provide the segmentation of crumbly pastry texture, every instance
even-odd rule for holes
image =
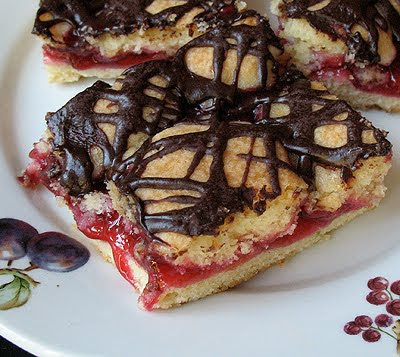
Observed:
[[[277,263],[282,262],[310,245],[326,238],[329,232],[378,204],[385,194],[384,178],[391,165],[391,144],[387,141],[385,132],[378,129],[319,83],[305,79],[299,72],[282,68],[276,59],[283,50],[265,18],[255,15],[238,20],[229,27],[217,27],[182,47],[173,60],[150,61],[128,69],[113,85],[99,81],[72,99],[58,111],[47,115],[48,130],[30,154],[32,161],[21,180],[25,185],[44,184],[57,196],[62,197],[72,212],[78,228],[96,243],[107,259],[114,262],[121,273],[140,293],[139,302],[144,309],[170,308],[232,287]]]
[[[116,0],[85,1],[80,0],[41,0],[32,32],[44,42],[43,50],[45,64],[50,82],[72,82],[84,77],[115,78],[132,65],[148,60],[172,57],[179,48],[215,26],[228,25],[246,13],[246,3],[242,1],[230,1],[214,0],[210,1],[152,0],[140,0],[136,1]]]
[[[353,107],[362,109],[371,108],[381,108],[387,111],[400,112],[400,14],[398,10],[399,6],[396,0],[351,1],[337,0],[296,0],[292,1],[280,0],[272,0],[271,5],[272,12],[279,17],[279,36],[285,40],[285,49],[295,65],[306,75],[311,79],[322,81],[330,91],[350,103]]]

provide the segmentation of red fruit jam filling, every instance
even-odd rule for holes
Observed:
[[[390,66],[372,65],[366,65],[362,67],[352,64],[346,63],[343,55],[329,55],[321,53],[315,53],[314,58],[310,64],[311,67],[317,66],[312,71],[310,78],[314,80],[335,80],[341,82],[349,81],[356,88],[362,91],[392,97],[400,97],[400,59],[396,58]]]
[[[143,52],[140,54],[126,52],[112,57],[105,57],[96,51],[90,51],[88,50],[79,52],[70,48],[55,48],[44,44],[43,49],[44,60],[45,64],[65,64],[70,65],[77,70],[87,70],[93,68],[118,68],[125,69],[140,63],[152,60],[166,59],[169,57],[163,52]]]
[[[329,225],[333,220],[341,215],[368,205],[368,202],[356,201],[350,201],[334,212],[319,211],[307,216],[304,212],[300,213],[295,230],[290,234],[283,236],[267,237],[263,240],[254,244],[250,253],[243,255],[240,251],[236,252],[237,259],[220,264],[215,263],[205,267],[191,264],[186,266],[175,265],[164,257],[152,251],[152,244],[148,243],[151,239],[141,226],[133,224],[113,209],[111,199],[105,204],[103,213],[98,214],[82,209],[79,199],[71,198],[61,187],[58,182],[41,173],[48,173],[56,163],[53,155],[40,145],[36,145],[29,155],[33,160],[20,181],[31,186],[40,182],[57,196],[62,196],[70,208],[79,229],[89,238],[108,242],[111,246],[115,263],[122,276],[134,286],[140,288],[136,284],[136,277],[132,275],[130,264],[133,260],[148,273],[149,281],[139,299],[143,307],[148,310],[153,310],[161,294],[173,287],[177,288],[186,286],[208,278],[218,273],[233,269],[267,250],[282,248],[290,245],[313,234],[317,231]]]
[[[115,211],[98,215],[80,211],[79,205],[74,204],[70,205],[79,229],[89,238],[101,240],[109,243],[112,248],[116,266],[123,277],[135,286],[135,280],[128,263],[132,259],[149,274],[149,282],[140,298],[142,305],[148,310],[152,310],[157,302],[160,295],[172,287],[183,287],[208,278],[215,274],[235,268],[268,249],[274,249],[286,247],[313,234],[318,230],[328,225],[336,218],[343,214],[360,208],[360,204],[351,203],[343,205],[338,211],[316,217],[300,216],[296,229],[293,233],[276,239],[271,244],[271,239],[267,239],[267,246],[265,241],[253,245],[252,252],[248,254],[237,253],[238,259],[221,264],[212,264],[206,267],[200,266],[177,266],[168,261],[163,257],[150,251],[149,238],[141,227],[133,225]]]

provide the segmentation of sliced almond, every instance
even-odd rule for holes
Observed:
[[[338,114],[333,117],[333,120],[338,121],[343,121],[347,119],[349,115],[349,113],[348,112],[345,112]]]
[[[385,31],[378,27],[379,36],[378,45],[378,52],[380,56],[380,61],[378,62],[382,65],[387,66],[391,64],[395,59],[397,54],[397,51],[395,46],[393,42],[393,38],[392,34]]]
[[[186,4],[188,2],[185,0],[155,0],[148,6],[147,6],[145,10],[149,13],[153,15],[154,15],[163,11],[169,8]]]
[[[377,142],[376,137],[375,139],[374,131],[372,130],[364,130],[362,133],[362,142],[365,144],[376,144]]]
[[[95,178],[101,176],[104,168],[103,165],[104,155],[103,151],[100,147],[96,146],[92,146],[90,149],[90,157],[93,164],[93,169],[92,176]]]
[[[312,104],[312,112],[313,112],[317,111],[323,108],[325,106],[318,104]]]
[[[396,10],[400,15],[400,2],[397,0],[389,0],[392,5]]]
[[[154,76],[149,79],[148,82],[156,86],[163,88],[167,88],[169,84],[169,81],[165,78],[161,76],[157,75],[158,76]]]
[[[327,94],[327,95],[320,96],[320,98],[324,99],[333,100],[338,100],[338,97],[335,95],[331,94]]]
[[[139,133],[134,133],[129,136],[128,141],[127,150],[123,155],[122,159],[124,160],[131,156],[138,150],[148,137],[148,135],[142,132],[137,132]]]
[[[315,90],[326,91],[327,89],[321,82],[315,81],[311,81],[311,88]]]
[[[237,64],[237,50],[231,49],[230,48],[227,52],[223,65],[221,80],[222,82],[228,85],[232,85],[234,83],[235,79],[235,72]]]
[[[123,80],[121,79],[117,79],[114,83],[112,87],[112,89],[118,91],[122,89],[123,85]]]
[[[44,13],[39,16],[39,20],[43,22],[47,22],[53,20],[54,18],[54,17],[50,12],[46,12]]]
[[[212,79],[214,78],[213,60],[214,58],[214,49],[211,47],[195,47],[189,49],[185,55],[185,62],[188,69],[193,73],[205,78]]]
[[[260,68],[261,64],[258,58],[254,55],[246,54],[243,59],[240,68],[238,78],[238,85],[237,85],[239,89],[253,89],[259,87],[261,84]]]
[[[93,111],[96,113],[103,114],[110,114],[117,113],[119,108],[120,107],[116,104],[106,99],[99,99],[96,103],[94,109],[93,107]]]
[[[72,27],[69,23],[65,22],[61,22],[54,25],[49,29],[52,35],[52,38],[57,42],[64,43],[64,35],[68,33],[72,28]]]
[[[147,96],[152,97],[160,100],[164,100],[165,96],[165,92],[162,92],[151,88],[147,88],[142,92]]]
[[[97,125],[105,134],[106,135],[109,142],[112,145],[114,141],[116,129],[115,125],[108,123],[98,123]]]
[[[269,45],[268,48],[274,58],[275,58],[279,57],[282,53],[282,49],[281,51],[280,49],[275,47],[276,46]]]
[[[272,118],[278,118],[289,115],[290,113],[290,109],[289,105],[282,103],[273,103],[272,105],[271,103],[270,116]]]
[[[149,106],[145,106],[144,108],[143,106],[143,119],[148,122],[150,123],[154,122],[157,118],[157,113],[158,113],[154,108]]]
[[[320,10],[324,8],[328,5],[330,4],[331,0],[324,0],[320,2],[307,8],[308,11],[316,11]]]
[[[354,33],[354,34],[358,32],[361,36],[365,42],[369,42],[369,35],[368,31],[364,27],[357,23],[351,27],[351,32]]]

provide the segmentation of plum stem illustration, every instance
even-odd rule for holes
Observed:
[[[393,300],[393,296],[389,290],[387,289],[384,290],[389,294],[390,300]]]
[[[33,271],[32,270],[40,268],[35,264],[34,265],[31,261],[30,264],[27,268],[24,269],[25,272]]]
[[[369,327],[375,330],[377,330],[383,333],[384,333],[397,341],[397,338],[388,332],[378,327],[375,327],[371,326]]]

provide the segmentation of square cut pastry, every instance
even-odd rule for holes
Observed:
[[[101,0],[97,1],[77,0],[41,0],[39,9],[36,16],[33,32],[44,42],[43,49],[44,61],[50,82],[75,82],[81,77],[115,78],[130,66],[152,59],[163,59],[173,56],[178,48],[217,25],[227,24],[240,17],[246,8],[246,2],[235,0],[213,0],[209,1],[189,0],[142,0],[138,1],[124,0]]]
[[[56,113],[49,113],[47,117],[48,130],[29,155],[33,159],[20,180],[26,185],[43,184],[57,196],[62,197],[72,212],[78,228],[97,245],[104,255],[139,292],[139,303],[145,310],[164,309],[228,289],[275,264],[282,262],[311,245],[327,237],[329,232],[379,204],[385,192],[383,180],[391,165],[391,145],[386,138],[386,133],[375,128],[348,105],[330,93],[318,82],[310,82],[297,73],[283,73],[272,54],[280,52],[280,45],[263,18],[254,18],[225,29],[216,29],[194,40],[178,51],[174,60],[150,61],[131,68],[111,86],[100,81],[75,97]]]
[[[360,109],[378,107],[390,112],[400,112],[400,2],[396,0],[373,0],[369,1],[359,0],[350,1],[340,0],[272,0],[272,12],[278,15],[280,24],[278,31],[280,36],[285,42],[285,47],[293,62],[309,79],[321,81],[333,93],[350,103],[354,107]]]

